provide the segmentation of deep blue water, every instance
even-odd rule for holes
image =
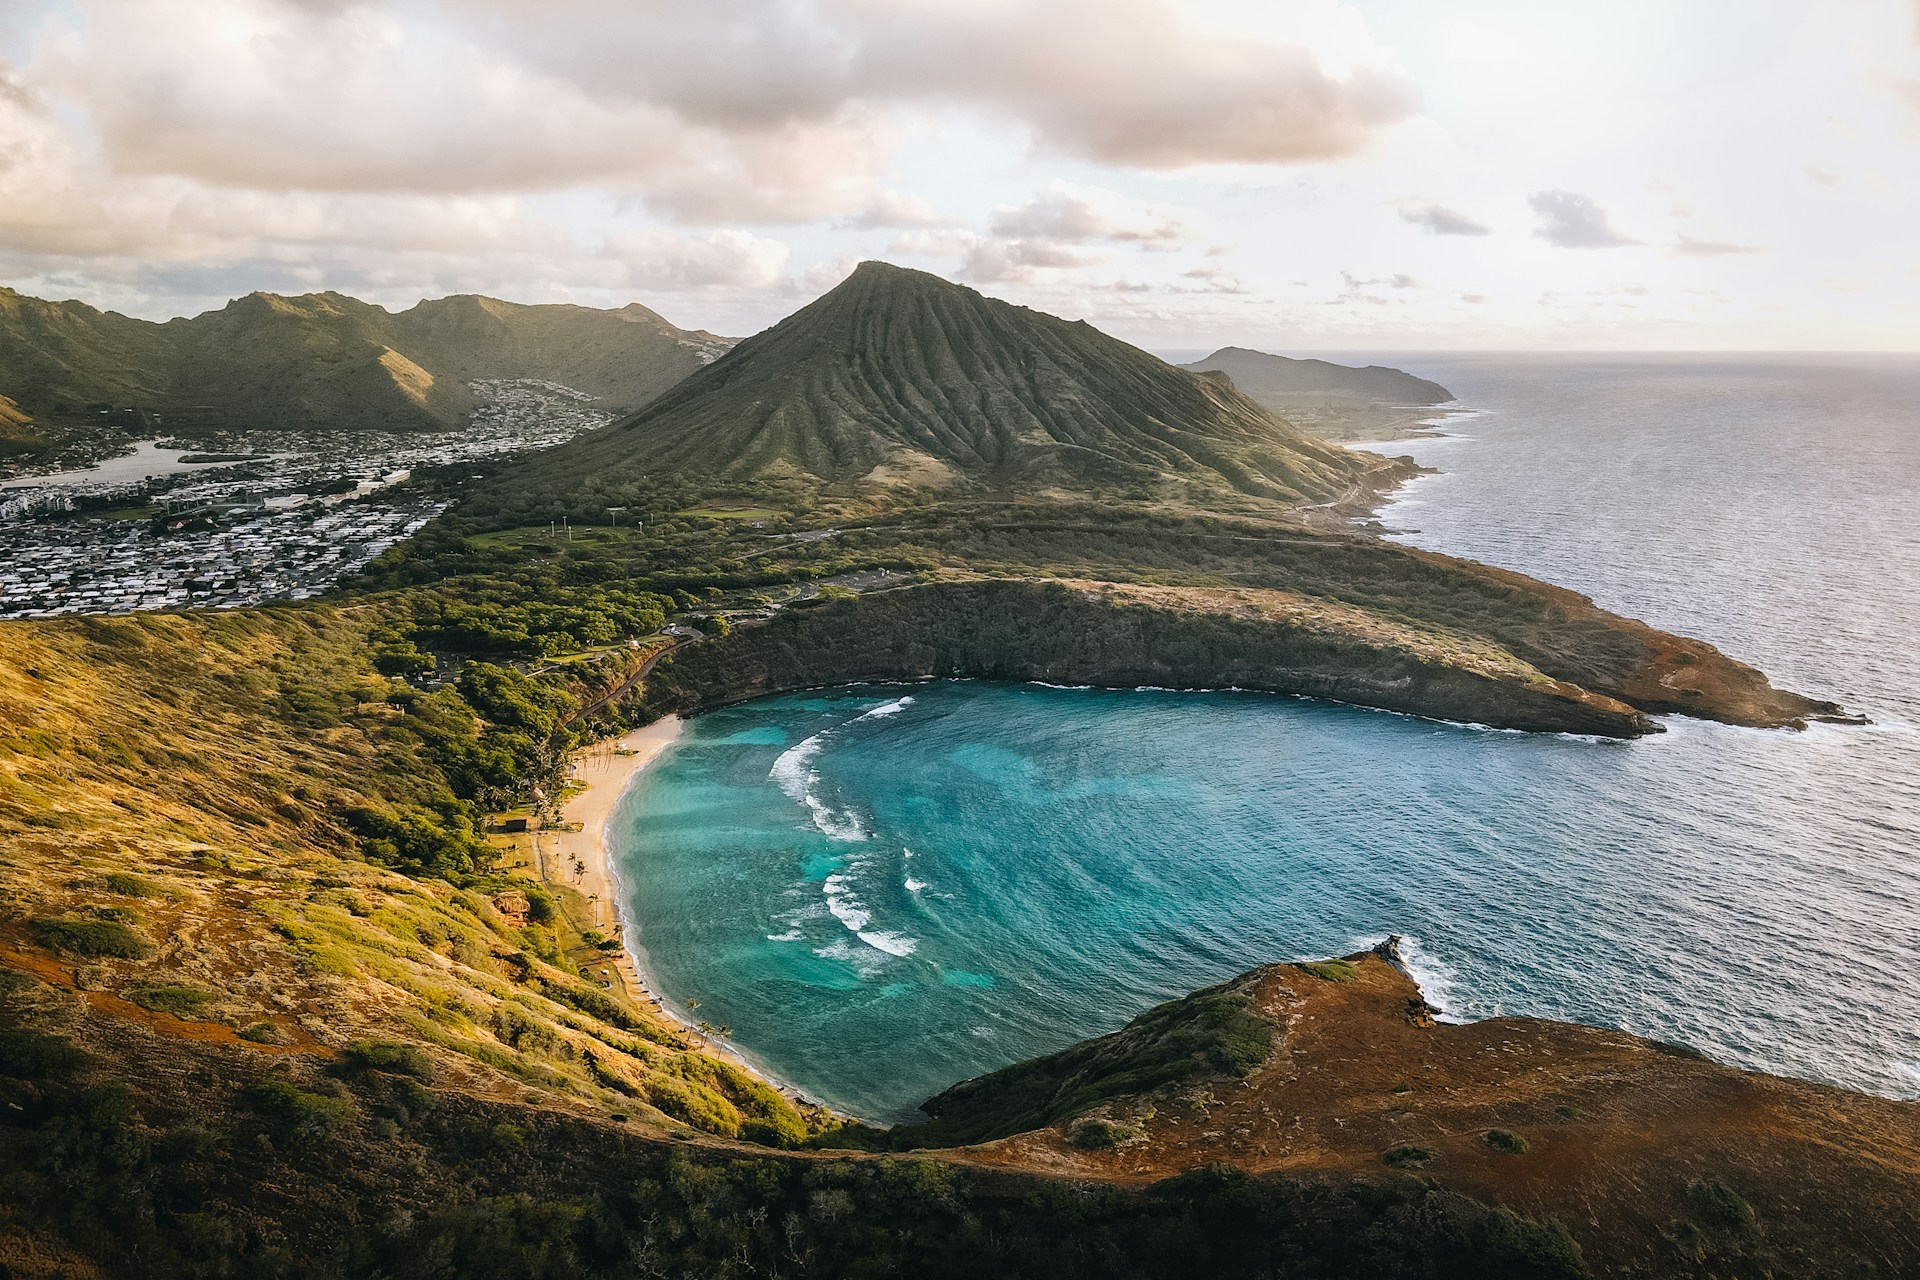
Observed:
[[[1154,1002],[1269,960],[1346,951],[1394,931],[1411,937],[1429,995],[1459,1018],[1526,1012],[1691,1043],[1721,1060],[1904,1096],[1920,1093],[1920,358],[1447,357],[1393,361],[1449,385],[1475,413],[1447,424],[1453,438],[1393,446],[1445,470],[1413,484],[1385,516],[1416,543],[1518,568],[1591,593],[1607,606],[1712,640],[1790,686],[1867,711],[1875,726],[1771,734],[1670,719],[1668,734],[1628,745],[1494,732],[1264,695],[1088,691],[958,682],[773,698],[702,717],[623,803],[613,830],[635,938],[672,1002],[717,1025],[767,1070],[857,1115],[890,1121],[951,1082],[1112,1028]]]

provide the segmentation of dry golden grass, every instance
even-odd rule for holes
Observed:
[[[173,1037],[249,1045],[261,1053],[336,1053],[357,1038],[396,1040],[425,1047],[444,1086],[509,1098],[530,1088],[557,1105],[623,1108],[664,1129],[682,1123],[722,1136],[794,1142],[818,1126],[764,1084],[703,1053],[664,1015],[616,997],[575,973],[567,952],[580,946],[557,913],[549,923],[514,922],[495,909],[489,880],[466,887],[408,877],[361,860],[335,816],[350,806],[424,796],[432,784],[384,700],[387,683],[365,663],[366,632],[378,619],[376,606],[0,624],[0,962],[78,992],[91,1009],[138,1021]],[[141,959],[58,955],[36,922],[60,919],[108,922],[134,930],[152,949]],[[128,998],[174,986],[205,994],[205,999],[147,1002],[191,1008],[184,1014]]]

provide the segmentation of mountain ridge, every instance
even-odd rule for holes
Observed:
[[[214,310],[155,324],[73,301],[52,303],[0,287],[0,391],[29,419],[75,420],[101,404],[140,409],[172,429],[196,426],[314,429],[448,430],[458,426],[475,404],[467,383],[482,378],[540,378],[567,384],[623,410],[643,405],[726,349],[728,339],[677,327],[637,302],[612,311],[562,304],[527,305],[470,294],[428,299],[397,312],[333,291],[290,296],[255,291]]]

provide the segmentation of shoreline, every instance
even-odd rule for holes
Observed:
[[[562,829],[533,832],[533,869],[540,882],[577,896],[584,904],[588,919],[579,923],[621,943],[606,959],[629,998],[689,1032],[700,1051],[724,1058],[793,1100],[831,1110],[826,1104],[767,1071],[728,1042],[700,1030],[699,1025],[670,1004],[656,977],[641,960],[645,953],[623,912],[621,888],[606,835],[610,821],[630,787],[679,739],[686,721],[672,713],[648,725],[575,751],[567,776],[581,788],[566,798],[561,807]]]
[[[671,715],[615,738],[604,739],[574,753],[568,776],[581,787],[563,802],[560,813],[563,829],[533,831],[533,869],[540,882],[575,893],[585,902],[587,920],[579,923],[623,944],[612,962],[629,996],[643,1003],[659,999],[625,944],[625,926],[605,836],[607,824],[628,788],[680,735],[683,721]]]

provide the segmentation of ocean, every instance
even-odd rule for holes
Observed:
[[[1383,359],[1453,388],[1462,404],[1436,438],[1377,446],[1439,469],[1409,485],[1381,515],[1408,542],[1533,573],[1659,626],[1708,639],[1787,686],[1868,713],[1873,725],[1765,733],[1668,718],[1666,734],[1629,744],[1498,732],[1262,694],[1078,690],[956,681],[776,697],[705,715],[629,793],[609,829],[635,944],[672,1005],[719,1028],[749,1060],[816,1097],[870,1121],[912,1120],[920,1101],[955,1081],[1113,1029],[1154,1003],[1269,961],[1342,953],[1400,933],[1430,998],[1459,1020],[1519,1013],[1577,1021],[1690,1045],[1721,1061],[1899,1096],[1920,1097],[1920,356],[1448,356]]]

